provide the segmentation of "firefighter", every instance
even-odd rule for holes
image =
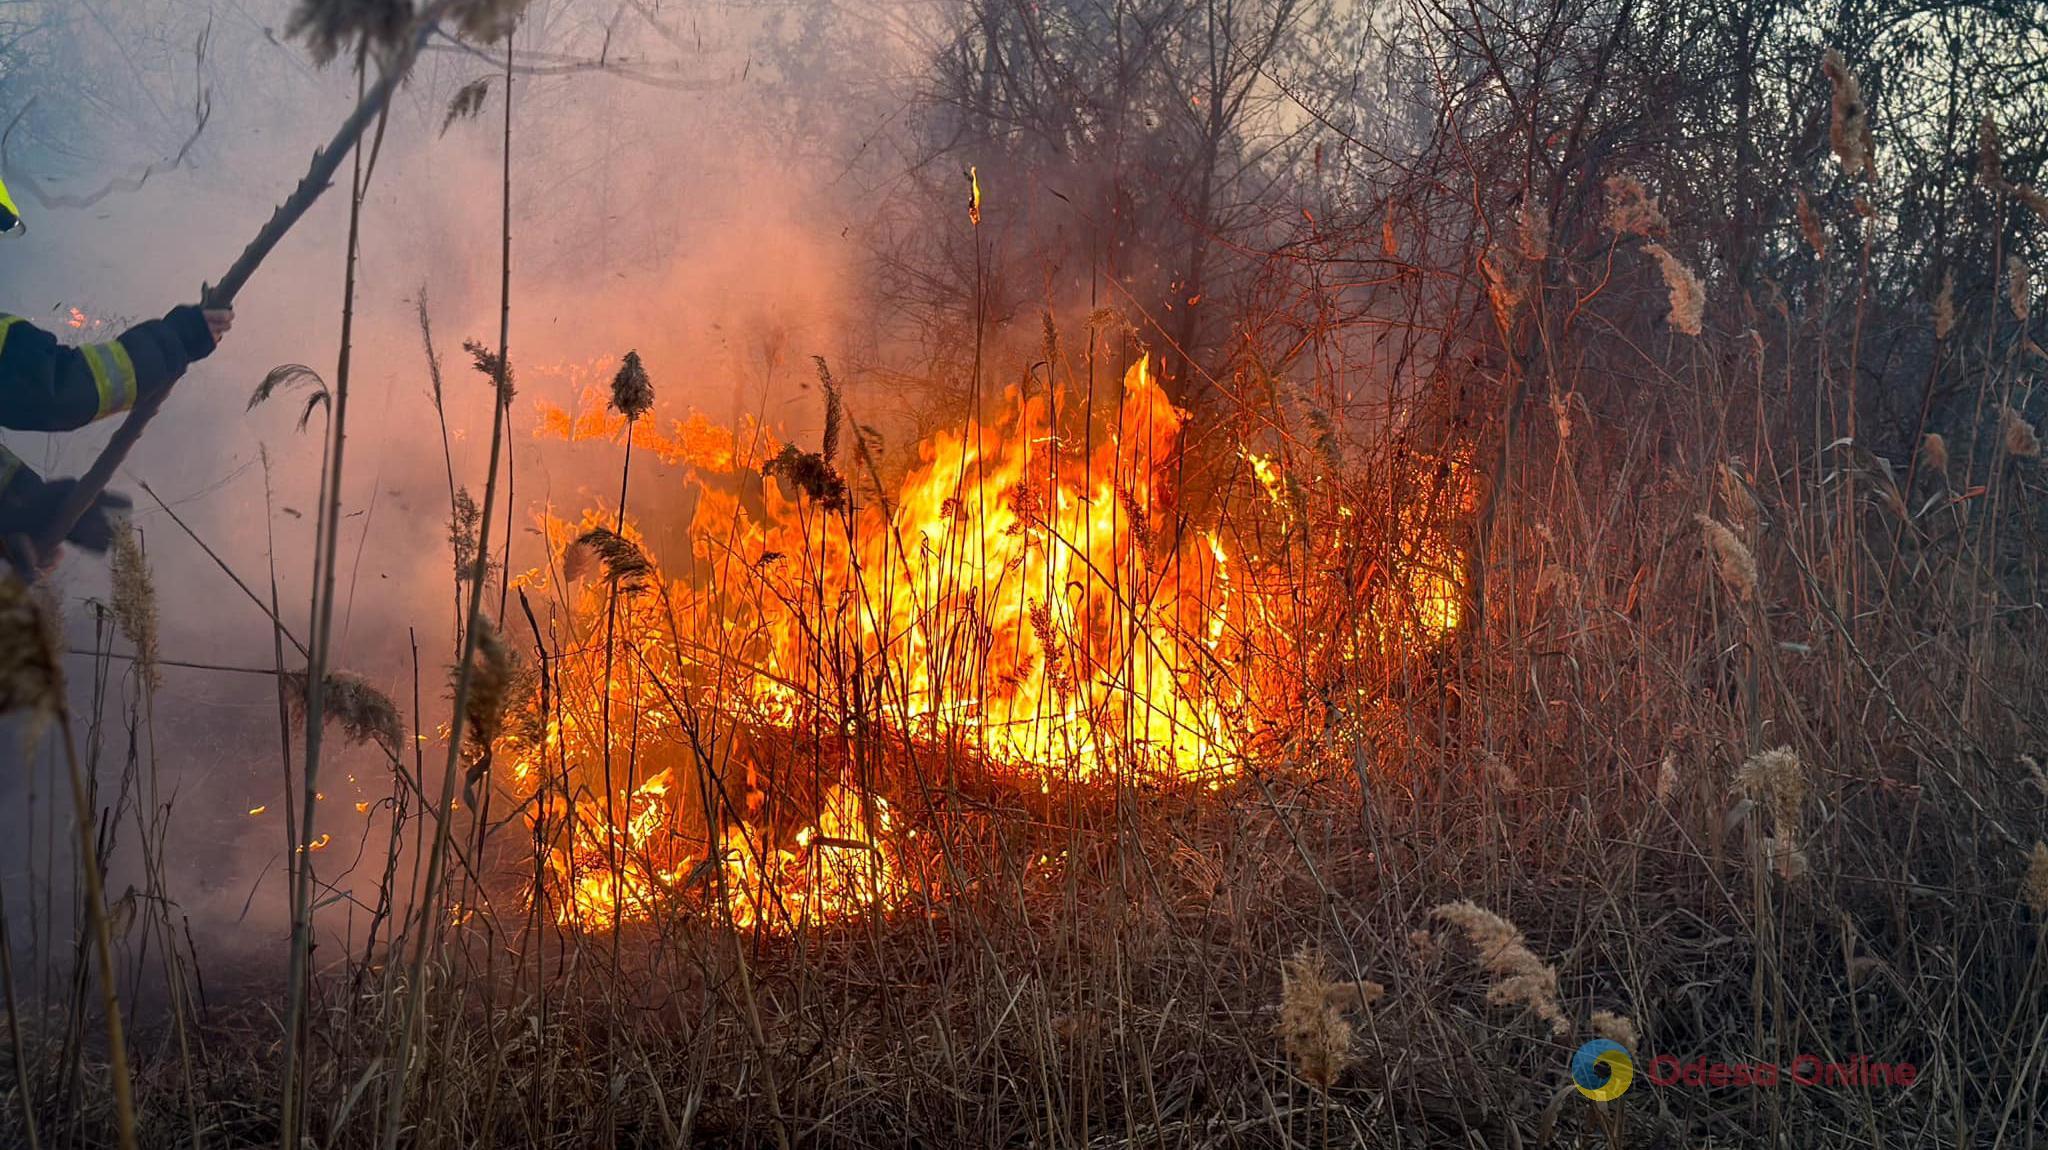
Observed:
[[[126,411],[139,400],[172,385],[191,363],[208,355],[232,324],[233,310],[182,305],[160,319],[134,325],[113,341],[77,347],[62,347],[51,334],[18,317],[0,313],[0,428],[39,431],[66,431]],[[46,481],[0,445],[0,539],[39,538],[77,480]],[[115,516],[130,508],[127,497],[104,491],[71,531],[66,541],[92,552],[104,552],[111,542]],[[0,182],[0,233],[13,234],[23,230],[16,206]]]

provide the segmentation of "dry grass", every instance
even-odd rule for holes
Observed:
[[[1257,735],[1227,778],[1162,779],[1135,745],[1105,745],[1023,776],[977,752],[971,724],[914,739],[878,699],[902,668],[849,655],[852,607],[799,602],[812,722],[777,727],[734,701],[760,664],[750,636],[672,667],[638,659],[541,593],[474,631],[459,716],[328,679],[327,712],[394,760],[391,801],[375,811],[381,878],[320,914],[346,937],[321,949],[301,1035],[287,1037],[243,971],[206,972],[214,1006],[180,1008],[205,1040],[181,1057],[159,1017],[135,1045],[138,1128],[151,1145],[268,1145],[280,1139],[276,1048],[298,1042],[309,1144],[609,1146],[1705,1146],[2034,1145],[2048,1136],[2035,1044],[2048,1021],[2048,782],[2036,760],[2048,723],[2043,498],[2011,330],[2028,298],[2001,260],[1887,300],[1839,269],[1806,282],[1795,300],[1672,253],[1718,250],[1691,234],[1700,205],[1659,200],[1596,153],[1559,167],[1584,187],[1514,186],[1521,163],[1460,173],[1449,160],[1316,243],[1432,264],[1394,273],[1362,312],[1409,336],[1363,339],[1309,314],[1234,334],[1249,348],[1208,417],[1223,459],[1277,459],[1275,484],[1176,456],[1206,502],[1172,529],[1214,529],[1275,612],[1247,655],[1283,664],[1269,699],[1230,718]],[[889,802],[908,892],[895,907],[793,930],[736,923],[724,865],[676,867],[635,922],[578,926],[531,896],[551,854],[584,830],[543,801],[650,777],[643,755],[701,787],[676,834],[701,861],[709,831],[749,819],[765,840],[838,777],[856,777]],[[22,1003],[7,1111],[100,1143],[117,1128],[85,980],[53,963],[34,981],[57,991]],[[1743,1094],[1649,1083],[1597,1109],[1569,1088],[1571,1049],[1595,1035],[1650,1057],[1787,1063],[1797,1054],[1915,1064],[1920,1086]],[[1868,105],[1844,59],[1823,58],[1831,151],[1782,186],[1816,188],[1770,220],[1804,265],[1845,261],[1878,175]],[[1980,393],[1960,417],[1913,392],[1903,428],[1871,431],[1861,342],[1877,327],[1937,336],[1925,378]],[[672,604],[620,515],[561,555],[567,585],[601,567],[620,612],[659,620]],[[0,582],[0,705],[53,708],[54,654],[18,583]],[[1105,308],[1074,331],[1029,332],[1036,380],[1086,381],[1151,329]],[[838,385],[820,368],[831,411],[823,450],[774,456],[766,476],[808,511],[844,510]],[[1414,539],[1435,532],[1466,550],[1460,625],[1438,638],[1417,636]],[[141,900],[128,974],[199,986],[167,900]],[[510,707],[532,705],[543,785],[523,792],[489,771]],[[414,749],[442,722],[466,733],[474,792],[423,783]],[[1516,140],[1525,107],[1441,149],[1472,164],[1564,145]],[[457,580],[475,579],[482,517],[450,471]],[[603,727],[629,740],[597,788],[560,731]],[[971,614],[981,588],[947,588],[968,661],[1001,639]],[[1323,289],[1291,253],[1260,270],[1302,299]],[[611,837],[607,865],[659,873],[655,847]],[[714,589],[726,605],[787,589],[756,571]],[[614,405],[637,424],[652,391],[621,367]],[[1132,530],[1125,560],[1145,577],[1164,533]],[[581,712],[559,696],[588,663],[604,686]],[[1267,363],[1255,353],[1327,340],[1330,354]],[[477,368],[510,395],[510,371],[478,344]],[[1043,602],[1015,629],[1050,636],[1059,623]],[[1995,125],[1978,166],[2005,187]],[[1033,668],[1067,693],[1074,665]],[[611,679],[660,687],[620,703]],[[125,788],[135,765],[91,764]]]

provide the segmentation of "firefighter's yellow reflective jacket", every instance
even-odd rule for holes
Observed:
[[[53,335],[16,316],[0,314],[0,427],[36,431],[66,431],[132,408],[137,401],[167,387],[183,374],[190,363],[212,352],[213,339],[200,308],[188,305],[174,309],[162,319],[139,323],[109,342],[77,347],[61,346]],[[42,481],[0,446],[0,503],[20,503]]]

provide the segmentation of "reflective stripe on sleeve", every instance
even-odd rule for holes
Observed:
[[[23,321],[20,317],[9,315],[0,315],[0,352],[4,352],[5,342],[8,334],[14,325]]]
[[[137,380],[132,360],[124,346],[116,341],[79,348],[91,370],[98,395],[97,419],[129,409],[137,399]]]

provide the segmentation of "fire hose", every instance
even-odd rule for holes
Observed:
[[[261,264],[332,183],[342,161],[383,111],[438,23],[458,0],[435,0],[419,16],[410,35],[326,146],[316,151],[305,175],[217,283],[201,286],[202,308],[227,308]],[[53,555],[82,517],[93,506],[172,389],[166,387],[140,400],[111,437],[110,441],[60,505],[43,534],[33,541],[35,558]]]

